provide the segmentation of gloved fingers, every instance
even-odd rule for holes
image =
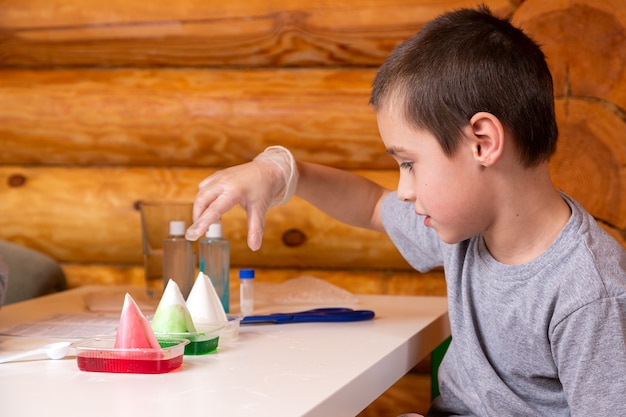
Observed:
[[[260,178],[259,168],[250,163],[240,165],[228,168],[216,172],[205,178],[199,183],[198,192],[194,201],[193,212],[193,219],[196,220],[207,208],[211,206],[218,197],[223,196],[227,197],[227,201],[222,204],[232,204],[229,209],[244,198],[252,199],[255,195],[248,195],[255,193],[259,187],[254,187],[255,182]]]
[[[268,207],[267,204],[261,204],[259,205],[252,205],[247,209],[248,235],[247,242],[250,249],[256,251],[261,248],[265,216]]]
[[[256,206],[260,207],[265,206],[265,211],[269,205],[266,201],[270,201],[274,194],[272,181],[268,180],[267,170],[262,163],[250,162],[218,171],[202,180],[199,185],[199,190],[194,201],[193,210],[194,223],[187,229],[186,238],[190,240],[195,240],[202,236],[211,224],[219,221],[221,216],[238,204],[245,208]]]
[[[194,222],[187,230],[185,236],[188,240],[196,240],[205,234],[209,226],[220,221],[221,216],[237,204],[238,200],[235,196],[229,194],[218,188],[210,188],[204,193],[199,193],[194,202]]]
[[[286,148],[279,146],[273,146],[268,148],[250,162],[218,171],[202,180],[199,184],[199,190],[194,202],[193,211],[194,223],[187,229],[186,238],[190,240],[196,240],[205,233],[210,224],[220,221],[221,216],[237,204],[241,205],[246,211],[248,219],[248,245],[253,251],[260,248],[263,234],[265,214],[269,207],[285,204],[293,194],[298,181],[298,173],[294,158]]]
[[[223,194],[224,190],[221,186],[217,186],[213,187],[204,187],[200,188],[194,200],[193,207],[193,220],[196,221],[200,216],[219,196]]]

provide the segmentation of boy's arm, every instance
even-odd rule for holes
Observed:
[[[294,191],[301,197],[336,219],[351,225],[369,229],[384,231],[379,212],[382,199],[389,191],[378,185],[355,174],[310,163],[296,163],[287,149],[280,147],[270,147],[250,162],[219,171],[201,181],[194,203],[194,222],[187,231],[186,238],[194,241],[204,234],[210,224],[218,222],[221,216],[237,204],[241,205],[247,213],[248,223],[248,246],[253,250],[260,249],[265,215],[268,208],[285,203]]]
[[[389,190],[365,178],[349,172],[325,166],[302,162],[297,162],[300,178],[296,190],[296,195],[306,200],[319,209],[330,216],[344,223],[354,226],[384,232],[380,212],[380,207],[382,200]]]
[[[553,336],[554,354],[561,382],[570,408],[571,416],[600,416],[604,417],[626,415],[626,402],[624,396],[626,392],[626,299],[622,296],[602,299],[581,308],[557,326],[557,330]]]

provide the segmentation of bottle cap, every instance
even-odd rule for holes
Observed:
[[[183,221],[170,221],[169,226],[169,234],[175,236],[184,236],[185,234],[185,222]]]
[[[215,224],[211,224],[208,229],[206,233],[206,237],[209,238],[221,238],[222,236],[222,228],[221,223],[217,223]]]
[[[255,270],[253,269],[241,269],[239,272],[239,278],[242,279],[254,279],[255,277]]]

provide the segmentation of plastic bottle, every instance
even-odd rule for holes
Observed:
[[[164,239],[163,246],[163,283],[165,288],[170,278],[177,283],[183,296],[187,297],[194,283],[195,267],[195,263],[193,249],[193,243],[184,238],[185,230],[185,221],[170,221],[169,226],[169,235]]]
[[[229,278],[230,268],[229,258],[230,250],[229,241],[222,236],[222,225],[218,223],[209,225],[205,238],[200,239],[198,244],[199,258],[199,269],[210,278],[218,296],[226,313],[230,311],[230,282]]]
[[[240,287],[240,311],[243,316],[249,316],[253,314],[254,306],[254,281],[255,273],[254,269],[242,269],[239,271]]]

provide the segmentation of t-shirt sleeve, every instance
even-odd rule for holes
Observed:
[[[575,311],[556,325],[551,341],[554,358],[559,370],[559,375],[567,401],[570,407],[572,417],[581,416],[626,416],[626,403],[624,396],[626,392],[626,296],[604,298],[586,305]]]

